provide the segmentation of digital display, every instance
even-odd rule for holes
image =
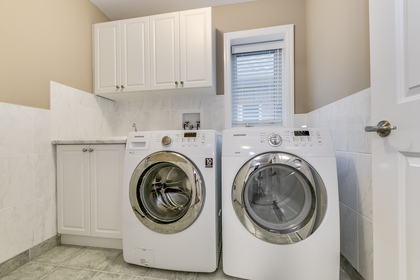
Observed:
[[[184,137],[197,137],[197,133],[195,132],[187,132],[189,133],[184,133]]]
[[[310,135],[309,131],[294,131],[294,136],[310,136]]]

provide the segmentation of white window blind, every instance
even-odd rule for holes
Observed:
[[[283,121],[282,94],[282,71],[283,67],[282,56],[282,41],[254,44],[250,44],[238,46],[232,46],[232,98],[231,102],[232,122],[232,126],[277,125],[282,125]]]

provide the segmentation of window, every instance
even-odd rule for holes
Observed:
[[[226,128],[236,127],[270,125],[293,126],[293,56],[293,25],[288,25],[254,30],[235,32],[225,34],[225,90]]]

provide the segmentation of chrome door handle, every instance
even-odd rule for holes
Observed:
[[[385,120],[378,122],[377,126],[366,126],[365,129],[366,132],[377,132],[377,134],[381,137],[387,137],[391,132],[391,130],[395,130],[398,128],[395,126],[391,126],[391,124],[387,121]]]

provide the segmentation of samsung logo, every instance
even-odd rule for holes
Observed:
[[[144,138],[144,135],[135,135],[134,138]]]
[[[246,134],[233,134],[234,137],[246,136]]]

